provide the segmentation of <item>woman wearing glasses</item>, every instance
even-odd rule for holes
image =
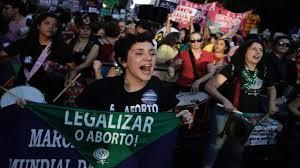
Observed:
[[[178,91],[187,91],[191,90],[193,92],[199,91],[199,85],[203,84],[209,79],[213,76],[214,72],[214,64],[213,66],[214,57],[213,53],[207,52],[202,50],[203,40],[202,36],[199,32],[195,32],[190,35],[190,47],[186,50],[180,52],[173,60],[169,68],[169,72],[170,76],[174,76],[175,72],[180,70],[181,72],[176,82]]]

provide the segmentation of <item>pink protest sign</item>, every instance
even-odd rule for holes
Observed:
[[[251,13],[251,11],[249,11],[242,13],[235,13],[223,8],[224,7],[218,6],[216,6],[214,11],[209,11],[207,15],[207,25],[209,28],[211,33],[215,34],[216,33],[226,33],[230,31],[233,32],[237,32],[238,30],[242,30],[243,22],[243,21],[246,16],[247,15]]]
[[[179,5],[179,7],[178,5],[173,13],[172,12],[171,20],[179,23],[182,28],[184,27],[187,28],[189,27],[190,18],[196,14],[197,10],[193,8],[185,6]]]
[[[195,15],[195,22],[200,24],[204,21],[206,20],[206,16],[208,11],[214,11],[216,6],[220,6],[220,4],[216,2],[209,3],[203,4],[194,3],[186,0],[179,0],[178,4],[182,6],[184,6],[196,9],[197,11]]]

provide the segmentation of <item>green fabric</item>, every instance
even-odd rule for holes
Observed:
[[[103,3],[107,5],[105,6],[108,8],[113,8],[119,4],[119,0],[103,0]]]
[[[17,74],[18,74],[21,68],[21,65],[19,64],[12,64],[12,67],[16,75]]]
[[[62,107],[58,106],[34,103],[28,103],[27,107],[37,115],[50,126],[59,131],[79,152],[92,165],[96,168],[109,168],[114,167],[122,161],[126,159],[149,144],[157,140],[163,135],[168,133],[178,126],[179,121],[175,114],[166,112],[160,113],[136,113],[114,112],[99,111]]]
[[[183,44],[182,44],[179,50],[180,51],[187,50],[189,48],[189,44],[187,43]]]

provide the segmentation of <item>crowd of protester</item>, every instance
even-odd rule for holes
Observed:
[[[162,110],[168,110],[175,106],[176,101],[168,98],[171,93],[175,95],[181,92],[205,92],[211,97],[208,110],[210,126],[210,137],[208,142],[207,149],[203,149],[204,157],[198,160],[199,167],[209,168],[215,165],[219,152],[224,145],[230,145],[226,165],[222,163],[220,167],[240,167],[243,162],[245,167],[253,167],[253,160],[259,161],[269,158],[272,166],[286,165],[282,167],[297,167],[300,145],[300,111],[299,91],[300,77],[300,39],[287,33],[275,32],[268,34],[263,32],[242,37],[238,32],[228,32],[228,34],[210,34],[208,28],[204,25],[193,24],[194,18],[191,18],[189,29],[177,29],[178,24],[171,21],[168,14],[165,24],[158,26],[149,21],[140,19],[135,21],[117,20],[109,16],[102,16],[92,13],[71,12],[66,9],[60,8],[53,12],[44,11],[36,7],[24,4],[17,0],[11,0],[3,3],[0,21],[0,85],[8,89],[20,85],[30,85],[40,90],[44,95],[47,103],[71,107],[81,107],[110,110],[100,105],[113,101],[111,97],[118,96],[114,93],[107,92],[105,88],[114,86],[121,87],[132,89],[126,81],[122,81],[119,77],[132,78],[140,75],[141,80],[148,81],[156,86],[158,78],[173,92],[163,91],[162,96]],[[229,113],[234,110],[251,113],[264,113],[269,114],[283,125],[283,129],[278,133],[278,143],[261,149],[255,147],[245,148],[241,141],[229,135],[218,136],[226,123]],[[134,44],[143,45],[147,51],[135,54],[150,55],[150,62],[155,61],[153,65],[138,62],[138,57],[133,60],[130,50]],[[70,86],[64,94],[56,102],[52,101],[65,86]],[[155,78],[147,78],[136,72],[141,71],[144,75],[151,72]],[[102,79],[115,79],[105,83]],[[222,104],[223,108],[216,106],[216,102]],[[80,77],[73,81],[80,73]],[[40,64],[35,63],[42,60]],[[171,166],[167,163],[165,167]]]

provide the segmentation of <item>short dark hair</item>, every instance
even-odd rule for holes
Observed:
[[[139,42],[149,42],[153,45],[152,41],[153,37],[150,33],[151,32],[145,32],[145,33],[133,35],[134,34],[130,34],[125,37],[118,40],[115,44],[114,49],[115,55],[115,59],[119,65],[120,66],[121,66],[124,71],[124,68],[121,63],[121,62],[118,61],[127,61],[128,53],[128,52],[134,44],[138,43]]]
[[[152,26],[150,22],[148,20],[144,20],[143,19],[139,20],[136,24],[136,27],[140,27],[146,30],[151,31],[152,30]]]
[[[106,36],[114,38],[118,37],[120,34],[120,29],[117,23],[112,21],[108,21],[110,22],[106,22],[104,26],[104,29]]]
[[[175,45],[179,40],[180,33],[178,32],[173,32],[169,33],[164,39],[163,38],[161,44],[165,44],[171,46]]]
[[[19,13],[23,15],[25,15],[25,4],[20,0],[8,0],[4,2],[4,5],[10,5],[14,8],[18,8],[19,9]]]

